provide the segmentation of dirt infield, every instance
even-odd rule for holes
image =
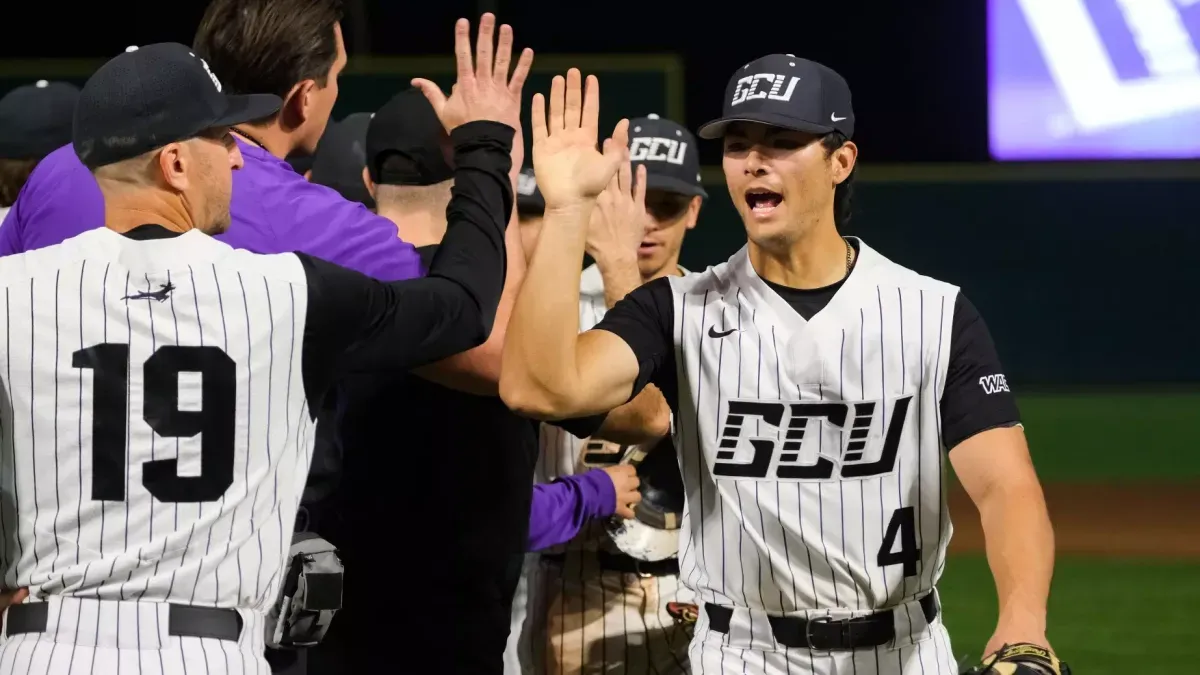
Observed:
[[[1058,553],[1104,556],[1157,557],[1200,559],[1200,485],[1086,485],[1050,484],[1045,487],[1048,506],[1055,526]],[[964,552],[983,550],[983,540],[977,510],[957,485],[949,499],[955,531],[950,550]]]

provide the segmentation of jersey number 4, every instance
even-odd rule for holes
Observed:
[[[920,559],[920,550],[917,543],[915,521],[915,509],[911,506],[895,509],[883,537],[883,541],[877,555],[877,563],[881,568],[901,564],[905,578],[917,576],[917,565]]]
[[[195,476],[179,476],[177,458],[148,460],[142,464],[142,484],[160,502],[179,503],[217,501],[232,484],[234,472],[234,441],[236,410],[236,363],[219,348],[202,346],[162,346],[143,363],[143,420],[162,438],[189,438],[201,433],[201,472]],[[129,387],[129,346],[125,344],[102,343],[73,353],[72,367],[93,370],[92,451],[92,499],[121,502],[126,499]],[[179,404],[179,375],[184,372],[201,373],[202,402],[199,410],[181,410]]]

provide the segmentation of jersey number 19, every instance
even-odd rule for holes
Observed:
[[[201,472],[195,476],[179,476],[177,458],[146,461],[142,466],[142,483],[149,493],[161,502],[176,503],[217,501],[232,484],[234,472],[234,438],[236,414],[236,364],[222,349],[209,346],[162,346],[143,363],[143,418],[155,433],[164,438],[189,438],[201,433]],[[129,388],[129,345],[116,343],[102,343],[72,353],[72,367],[93,370],[92,451],[92,496],[93,500],[120,501],[126,500]],[[202,402],[199,410],[181,410],[179,404],[179,375],[184,372],[201,373]]]

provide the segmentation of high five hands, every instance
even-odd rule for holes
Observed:
[[[533,51],[527,48],[523,50],[510,78],[509,71],[512,56],[513,36],[511,26],[501,25],[494,53],[495,15],[486,12],[480,19],[474,61],[472,57],[470,41],[470,21],[461,18],[455,24],[455,54],[457,69],[457,79],[448,98],[433,81],[420,78],[411,81],[412,86],[418,88],[430,102],[447,132],[468,122],[486,120],[503,123],[516,130],[520,129],[521,92],[533,60]]]
[[[585,245],[585,251],[604,267],[605,263],[629,260],[636,264],[639,247],[646,235],[645,228],[646,169],[644,164],[633,171],[629,152],[626,151],[608,185],[598,197],[595,210],[591,214]],[[621,148],[628,148],[628,124],[619,124],[611,139]]]
[[[588,75],[585,89],[580,71],[571,68],[565,77],[557,76],[553,78],[548,102],[540,92],[533,97],[531,114],[533,163],[538,186],[545,200],[547,213],[577,209],[590,209],[599,195],[606,189],[623,161],[627,161],[628,153],[627,137],[628,120],[619,121],[613,138],[605,139],[602,151],[598,151],[599,84],[596,76]]]

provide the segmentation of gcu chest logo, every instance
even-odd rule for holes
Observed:
[[[891,473],[895,468],[900,442],[912,396],[907,396],[894,401],[882,442],[869,447],[871,423],[886,403],[880,402],[828,402],[794,403],[730,400],[727,413],[721,427],[721,438],[712,471],[713,477],[814,481],[830,479],[836,475],[843,479],[859,479]],[[803,463],[802,448],[814,448],[819,441],[805,436],[813,419],[818,424],[828,424],[843,430],[847,442],[844,448],[824,448],[825,452],[807,452],[803,455],[817,458],[811,463]],[[733,461],[742,442],[754,449],[748,461]],[[752,435],[755,420],[772,428],[772,437]]]
[[[688,144],[674,139],[657,137],[636,137],[631,140],[630,151],[630,161],[663,161],[677,165],[683,164]]]
[[[737,82],[731,105],[737,105],[749,100],[766,98],[772,100],[789,101],[800,78],[796,76],[790,76],[766,73],[761,73],[740,78]]]

